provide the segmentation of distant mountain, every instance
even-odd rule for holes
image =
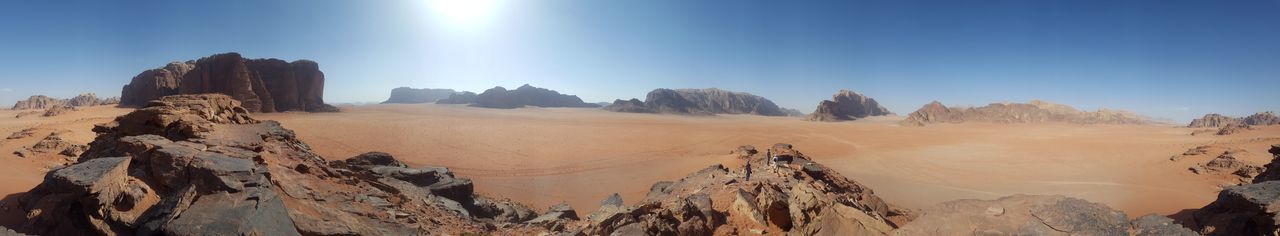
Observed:
[[[901,124],[908,126],[922,126],[932,123],[954,123],[973,122],[1012,123],[1047,123],[1054,122],[1084,124],[1146,124],[1152,122],[1148,119],[1130,112],[1102,109],[1093,112],[1081,111],[1069,106],[1045,102],[1037,100],[1033,100],[1028,103],[993,103],[986,106],[974,108],[949,108],[936,101],[925,105],[918,110],[910,114]]]
[[[219,93],[228,95],[242,103],[243,107],[251,112],[280,112],[287,111],[336,112],[337,108],[324,103],[323,98],[325,75],[320,70],[317,62],[308,60],[298,60],[290,62],[277,59],[244,59],[240,54],[233,52],[213,55],[192,61],[170,63],[163,67],[143,71],[122,88],[121,105],[126,106],[143,107],[150,101],[169,95],[189,94]]]
[[[392,90],[389,98],[382,104],[406,104],[429,103],[435,102],[439,100],[448,98],[452,95],[457,92],[451,89],[434,89],[426,88],[418,89],[406,87],[400,87]]]
[[[604,108],[607,110],[621,112],[647,113],[698,114],[702,115],[719,114],[749,114],[769,116],[786,116],[785,112],[771,101],[762,97],[747,93],[729,91],[712,88],[706,89],[655,89],[647,94],[645,101],[641,101],[637,99],[625,100],[617,100],[611,105]]]
[[[546,107],[599,107],[599,105],[590,103],[585,103],[578,96],[562,94],[556,91],[543,88],[538,88],[526,84],[514,90],[508,90],[500,86],[486,90],[482,93],[475,96],[473,101],[470,102],[471,106],[479,107],[508,109],[527,106]]]
[[[1267,111],[1269,112],[1261,112],[1242,118],[1236,118],[1214,113],[1212,114],[1207,114],[1201,118],[1194,120],[1187,126],[1193,128],[1218,127],[1222,127],[1230,125],[1257,125],[1261,126],[1266,125],[1275,125],[1280,124],[1280,117],[1277,117],[1273,112]]]
[[[120,102],[120,98],[114,97],[103,99],[99,98],[93,93],[83,93],[70,99],[64,99],[54,98],[42,95],[34,95],[25,100],[17,101],[12,108],[14,110],[29,110],[36,109],[43,110],[58,107],[83,107],[103,105],[114,105]]]
[[[832,100],[825,100],[819,103],[815,111],[806,118],[806,120],[815,121],[832,121],[853,120],[863,118],[870,116],[880,116],[893,114],[873,99],[865,96],[859,93],[847,90],[841,90],[832,96]]]

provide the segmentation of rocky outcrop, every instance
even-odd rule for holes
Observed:
[[[1262,112],[1253,114],[1242,119],[1243,123],[1247,125],[1259,126],[1274,125],[1280,125],[1280,117],[1278,117],[1272,112]]]
[[[1173,220],[1163,216],[1149,215],[1130,221],[1124,213],[1100,204],[1063,196],[1014,195],[994,200],[960,200],[943,203],[923,211],[920,217],[893,233],[896,235],[937,235],[944,232],[958,233],[963,232],[981,235],[1198,235],[1193,231],[1173,223]]]
[[[765,98],[747,93],[727,91],[713,88],[707,89],[656,89],[648,93],[643,103],[639,99],[623,100],[617,100],[611,105],[604,108],[607,110],[621,112],[644,113],[661,113],[702,115],[723,114],[749,114],[769,116],[782,116],[787,115],[776,104]]]
[[[1280,144],[1274,144],[1267,150],[1272,156],[1271,162],[1265,164],[1263,172],[1259,174],[1253,179],[1252,183],[1259,183],[1269,181],[1273,181],[1280,180]]]
[[[847,90],[841,90],[833,95],[831,100],[825,100],[820,103],[813,113],[808,116],[805,120],[816,121],[837,121],[854,120],[871,116],[878,116],[889,115],[893,114],[885,108],[881,106],[873,99],[865,96],[859,93]]]
[[[569,229],[570,233],[590,235],[720,235],[761,233],[768,234],[819,235],[878,235],[888,233],[910,218],[908,212],[884,202],[869,189],[817,163],[798,158],[781,168],[771,169],[764,157],[754,157],[747,160],[753,163],[749,181],[743,178],[743,169],[714,165],[675,181],[655,183],[645,198],[630,206],[622,206],[620,199],[603,201],[601,208],[592,213],[583,226]]]
[[[1234,156],[1244,150],[1228,150],[1219,155],[1208,162],[1191,167],[1189,170],[1196,174],[1207,174],[1228,177],[1234,179],[1233,183],[1248,183],[1257,176],[1264,171],[1264,168],[1242,161]]]
[[[99,98],[93,93],[83,93],[79,95],[68,100],[67,101],[66,105],[72,107],[83,107],[105,105],[112,105],[117,104],[119,100],[116,98],[111,98],[103,99]]]
[[[448,98],[436,101],[437,104],[470,104],[476,101],[477,94],[472,92],[462,91],[464,92],[455,93],[448,96]]]
[[[788,108],[782,107],[781,110],[785,115],[786,116],[799,117],[803,117],[807,115],[801,111],[797,109]]]
[[[66,129],[53,132],[30,147],[23,147],[13,153],[20,157],[30,157],[37,154],[55,154],[67,157],[76,157],[86,151],[87,145],[71,143],[62,138],[62,135],[68,132]],[[11,139],[18,138],[22,138],[22,135],[16,133],[10,136]],[[25,137],[30,137],[30,134],[26,134]]]
[[[17,101],[12,108],[14,110],[28,110],[37,109],[42,110],[64,105],[68,102],[64,99],[51,98],[43,95],[34,95],[25,100]]]
[[[553,90],[534,87],[526,84],[514,90],[508,90],[500,86],[487,90],[476,96],[471,105],[477,107],[510,109],[527,106],[546,107],[598,107],[598,105],[590,103],[586,103],[576,96],[572,95],[561,94]]]
[[[1077,110],[1069,106],[1045,102],[1037,100],[1033,100],[1028,103],[993,103],[986,106],[974,108],[949,108],[936,101],[927,104],[911,114],[899,124],[906,126],[922,126],[934,123],[952,123],[975,122],[1006,123],[1049,123],[1098,124],[1143,124],[1150,123],[1150,119],[1125,111],[1119,111],[1104,109],[1090,112]]]
[[[1217,199],[1194,213],[1191,225],[1205,235],[1275,235],[1280,229],[1280,222],[1276,222],[1280,212],[1280,181],[1267,181],[1248,185],[1228,187],[1220,192]]]
[[[1201,118],[1194,120],[1187,126],[1191,128],[1211,128],[1224,127],[1229,125],[1246,126],[1257,126],[1280,125],[1280,117],[1278,117],[1272,112],[1261,112],[1242,118],[1236,118],[1214,113],[1215,114],[1208,114]]]
[[[385,153],[369,153],[343,161],[329,162],[314,153],[289,130],[272,121],[261,121],[251,118],[238,100],[222,94],[164,96],[137,110],[93,129],[99,135],[76,163],[50,172],[42,183],[17,200],[27,217],[19,231],[43,235],[117,235],[121,234],[166,235],[379,235],[456,234],[497,230],[517,232],[536,227],[517,224],[538,215],[520,204],[483,198],[474,194],[469,179],[455,177],[448,169],[434,167],[410,168]]]
[[[400,87],[392,90],[390,97],[382,104],[405,104],[430,103],[449,98],[458,92],[451,89],[428,89],[430,88],[417,89],[406,87]]]
[[[172,62],[163,67],[144,71],[132,78],[129,84],[125,85],[121,93],[120,104],[124,105],[139,106],[144,105],[148,102],[164,96],[178,94],[178,88],[182,78],[186,73],[194,68],[194,61],[189,61],[185,62]]]
[[[171,63],[163,68],[148,70],[139,74],[123,89],[121,104],[127,106],[141,106],[154,99],[164,96],[179,94],[191,94],[218,93],[227,95],[242,102],[244,108],[252,112],[302,111],[317,112],[337,111],[334,107],[323,102],[324,74],[320,71],[316,62],[305,60],[291,62],[275,59],[246,59],[235,53],[224,53],[182,63]]]

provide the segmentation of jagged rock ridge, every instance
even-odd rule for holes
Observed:
[[[986,106],[974,108],[949,108],[936,101],[930,103],[910,114],[900,123],[905,126],[922,126],[933,123],[991,122],[996,123],[1041,123],[1056,122],[1082,124],[1144,124],[1152,122],[1144,117],[1125,111],[1102,109],[1093,112],[1077,110],[1069,106],[1045,102],[1037,100],[1033,100],[1028,103],[993,103]]]
[[[277,59],[244,59],[237,53],[218,54],[192,61],[170,63],[164,67],[145,71],[134,77],[131,82],[123,87],[121,104],[127,106],[143,106],[148,102],[163,96],[182,94],[218,93],[228,95],[241,102],[248,111],[255,112],[301,111],[318,112],[337,111],[334,107],[323,102],[324,76],[316,62],[307,60],[300,60],[289,62]]]
[[[562,94],[556,91],[543,88],[534,87],[526,84],[514,90],[508,90],[500,86],[486,90],[482,93],[475,96],[470,102],[471,106],[480,107],[509,109],[527,106],[546,107],[598,107],[598,104],[587,103],[583,102],[579,97],[572,95]],[[465,95],[451,96],[448,103],[466,100]]]
[[[704,89],[668,89],[660,88],[649,92],[643,102],[638,99],[622,100],[615,100],[612,105],[605,107],[606,110],[621,112],[644,113],[662,113],[708,115],[715,114],[749,114],[769,116],[784,116],[788,114],[770,100],[749,93],[735,92],[712,88]]]
[[[1261,112],[1242,118],[1231,117],[1215,113],[1207,114],[1201,118],[1195,119],[1186,127],[1195,128],[1210,128],[1223,127],[1232,125],[1241,126],[1255,126],[1280,125],[1280,117],[1277,117],[1273,112],[1267,111],[1269,112]]]
[[[17,101],[11,109],[16,110],[31,110],[36,109],[45,110],[57,108],[68,108],[118,104],[120,100],[114,97],[103,99],[99,98],[93,93],[82,93],[70,99],[64,99],[54,98],[42,95],[34,95],[25,100]]]
[[[873,99],[859,93],[847,90],[841,90],[832,96],[832,100],[825,100],[819,103],[815,111],[805,119],[812,121],[835,121],[854,120],[871,116],[880,116],[893,114]]]

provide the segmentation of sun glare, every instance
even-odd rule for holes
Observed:
[[[483,27],[490,22],[498,10],[499,0],[427,0],[427,6],[433,20],[442,25],[454,28],[469,29],[473,29],[479,27]]]

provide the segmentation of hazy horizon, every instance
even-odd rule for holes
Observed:
[[[1041,100],[1064,104],[1084,110],[1117,109],[1183,122],[1214,112],[1237,117],[1280,108],[1280,26],[1280,1],[1220,2],[1196,1],[1121,2],[1105,1],[856,1],[750,4],[734,1],[658,1],[624,2],[471,0],[360,2],[341,1],[97,2],[0,2],[0,51],[0,106],[37,94],[65,98],[84,92],[118,97],[122,86],[143,70],[223,52],[238,52],[249,58],[311,59],[318,62],[326,76],[325,100],[331,103],[382,102],[395,87],[442,88],[479,92],[497,85],[513,89],[525,83],[578,96],[589,103],[638,98],[655,88],[718,88],[761,95],[784,107],[812,112],[817,103],[843,88],[866,94],[902,116],[935,99],[949,106]]]

